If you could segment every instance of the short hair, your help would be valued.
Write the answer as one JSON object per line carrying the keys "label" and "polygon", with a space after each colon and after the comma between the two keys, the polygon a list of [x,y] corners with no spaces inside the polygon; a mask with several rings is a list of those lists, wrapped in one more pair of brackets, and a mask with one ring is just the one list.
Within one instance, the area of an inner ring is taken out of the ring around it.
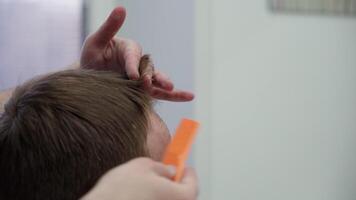
{"label": "short hair", "polygon": [[151,108],[151,98],[141,87],[141,81],[134,81],[113,72],[82,70],[68,70],[51,74],[28,82],[17,88],[10,100],[6,103],[4,112],[0,118],[0,199],[20,199],[37,200],[46,199],[57,200],[78,199],[92,188],[97,180],[108,170],[133,158],[148,155],[146,144],[149,112]]}

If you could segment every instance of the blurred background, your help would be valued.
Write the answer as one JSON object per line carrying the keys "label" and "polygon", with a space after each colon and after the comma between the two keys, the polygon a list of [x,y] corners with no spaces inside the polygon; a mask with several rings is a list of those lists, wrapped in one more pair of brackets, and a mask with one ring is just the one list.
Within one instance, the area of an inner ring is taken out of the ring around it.
{"label": "blurred background", "polygon": [[126,23],[118,35],[134,39],[142,45],[145,53],[151,54],[157,67],[168,74],[178,87],[194,91],[197,96],[193,103],[158,103],[157,108],[172,132],[182,117],[191,117],[200,121],[202,125],[193,152],[191,162],[197,169],[200,177],[200,199],[205,200],[352,200],[356,198],[356,0],[261,0],[253,1],[231,0],[87,0],[0,0],[0,89],[12,87],[37,74],[60,69],[78,60],[82,43],[86,35],[96,30],[115,5],[125,5],[128,14]]}

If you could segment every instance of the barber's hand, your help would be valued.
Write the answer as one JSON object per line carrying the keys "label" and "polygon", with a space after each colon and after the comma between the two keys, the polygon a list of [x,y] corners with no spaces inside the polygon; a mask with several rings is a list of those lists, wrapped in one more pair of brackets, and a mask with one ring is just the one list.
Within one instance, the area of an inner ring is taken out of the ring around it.
{"label": "barber's hand", "polygon": [[141,199],[148,200],[196,200],[198,195],[197,178],[195,172],[191,169],[187,169],[181,183],[176,183],[168,179],[174,175],[174,169],[162,164],[151,160],[147,158],[138,158],[108,172],[88,194],[81,199],[84,200],[137,200]]}
{"label": "barber's hand", "polygon": [[[125,9],[122,7],[116,7],[111,13],[107,19],[98,30],[87,38],[83,47],[80,63],[83,68],[86,68],[100,70],[112,70],[124,74],[126,73],[129,78],[135,80],[139,78],[140,76],[138,68],[141,56],[142,56],[142,49],[140,45],[133,40],[122,38],[116,38],[115,36],[123,24],[125,19],[126,13]],[[190,101],[195,97],[192,93],[185,91],[174,90],[174,86],[167,76],[156,70],[151,74],[147,74],[145,77],[145,88],[149,88],[151,95],[155,98],[163,100],[176,101]]]}

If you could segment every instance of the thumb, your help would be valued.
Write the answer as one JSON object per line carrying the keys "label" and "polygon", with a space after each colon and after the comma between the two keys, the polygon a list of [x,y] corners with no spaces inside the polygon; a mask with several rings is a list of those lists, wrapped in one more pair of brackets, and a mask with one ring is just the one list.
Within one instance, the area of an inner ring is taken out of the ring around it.
{"label": "thumb", "polygon": [[189,167],[185,169],[183,178],[182,179],[181,183],[184,184],[192,186],[196,186],[198,181],[197,175],[195,170],[192,168]]}
{"label": "thumb", "polygon": [[159,176],[170,179],[175,176],[176,172],[176,168],[173,166],[169,165],[165,165],[161,163],[156,163],[153,167],[153,169],[152,167],[154,173]]}
{"label": "thumb", "polygon": [[119,30],[123,24],[126,16],[126,11],[124,7],[116,7],[111,13],[104,23],[101,26],[98,31],[93,34],[93,43],[99,47],[105,47],[111,40]]}
{"label": "thumb", "polygon": [[192,168],[186,168],[185,171],[184,175],[182,179],[181,184],[185,189],[186,194],[187,194],[192,197],[197,197],[199,192],[198,183],[198,178],[196,173],[194,169]]}

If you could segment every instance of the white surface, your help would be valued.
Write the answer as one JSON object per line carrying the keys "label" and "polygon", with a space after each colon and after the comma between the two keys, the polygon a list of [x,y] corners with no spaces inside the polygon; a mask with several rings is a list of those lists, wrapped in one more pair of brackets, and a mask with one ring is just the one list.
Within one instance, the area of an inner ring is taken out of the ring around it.
{"label": "white surface", "polygon": [[61,69],[77,60],[80,52],[82,38],[81,27],[81,0],[67,0],[63,1],[45,0],[0,0],[0,89],[13,87],[38,74],[42,74],[49,71]]}
{"label": "white surface", "polygon": [[354,200],[356,195],[356,122],[356,22],[355,18],[273,15],[268,12],[266,1],[216,0],[204,1],[198,0],[196,5],[197,17],[196,41],[197,47],[196,89],[198,94],[196,111],[204,126],[204,132],[200,134],[195,155],[201,181],[201,199],[228,200]]}

